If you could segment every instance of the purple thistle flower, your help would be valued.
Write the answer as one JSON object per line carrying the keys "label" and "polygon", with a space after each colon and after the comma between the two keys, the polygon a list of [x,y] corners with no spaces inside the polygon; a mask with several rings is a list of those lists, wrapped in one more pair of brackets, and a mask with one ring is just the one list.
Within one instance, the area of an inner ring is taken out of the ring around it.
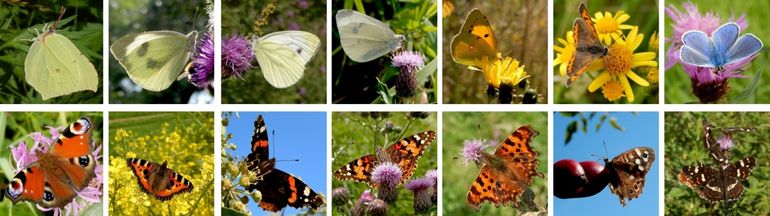
{"label": "purple thistle flower", "polygon": [[464,147],[461,153],[466,164],[470,162],[474,162],[475,163],[480,161],[482,157],[484,148],[487,146],[482,140],[475,139],[473,140],[465,140],[464,145]]}
{"label": "purple thistle flower", "polygon": [[397,199],[398,195],[396,187],[399,184],[402,177],[403,173],[399,166],[391,162],[385,162],[379,164],[375,166],[372,172],[372,181],[378,185],[378,197],[388,202],[389,203],[393,202]]}
{"label": "purple thistle flower", "polygon": [[338,206],[345,205],[347,202],[350,193],[347,188],[341,187],[333,189],[332,194],[333,201],[334,205]]}
{"label": "purple thistle flower", "polygon": [[371,194],[371,190],[365,190],[361,195],[358,200],[354,205],[354,206],[351,210],[351,215],[356,216],[362,216],[366,214],[367,208],[367,207],[374,199]]}
{"label": "purple thistle flower", "polygon": [[211,37],[209,32],[204,33],[202,38],[196,45],[195,53],[192,58],[192,66],[194,71],[191,71],[189,75],[190,77],[190,82],[195,86],[199,88],[206,88],[214,78],[214,45],[213,38]]}
{"label": "purple thistle flower", "polygon": [[701,103],[711,103],[716,102],[726,94],[729,88],[728,78],[747,78],[742,73],[756,57],[756,55],[738,61],[724,66],[722,70],[718,70],[714,68],[699,67],[687,64],[682,64],[684,70],[691,79],[693,94],[698,97]]}
{"label": "purple thistle flower", "polygon": [[[711,12],[707,12],[705,15],[700,13],[696,5],[690,2],[682,4],[686,12],[681,11],[672,5],[667,6],[665,10],[667,15],[672,19],[672,27],[673,31],[672,36],[665,39],[666,41],[671,43],[667,52],[667,56],[665,68],[667,70],[679,62],[679,51],[682,45],[681,38],[684,33],[690,30],[697,30],[705,32],[710,35],[715,30],[722,24],[720,17]],[[745,20],[745,15],[742,15],[737,19],[733,16],[727,19],[728,22],[736,22],[741,29],[745,29],[748,25]]]}
{"label": "purple thistle flower", "polygon": [[435,170],[430,170],[426,172],[425,177],[428,178],[432,179],[434,184],[433,189],[431,196],[432,203],[435,204],[433,205],[437,204],[437,195],[438,175],[437,170],[433,169]]}
{"label": "purple thistle flower", "polygon": [[393,55],[392,60],[393,66],[398,67],[400,71],[396,81],[396,87],[397,95],[403,97],[410,97],[414,96],[417,88],[417,84],[416,75],[417,71],[424,67],[423,55],[421,53],[410,51],[404,51]]}
{"label": "purple thistle flower", "polygon": [[241,78],[246,71],[252,68],[251,62],[255,57],[252,50],[250,42],[243,36],[236,34],[225,39],[222,45],[222,79],[233,76]]}
{"label": "purple thistle flower", "polygon": [[388,205],[384,200],[380,199],[374,199],[369,205],[367,211],[371,216],[387,216]]}
{"label": "purple thistle flower", "polygon": [[432,199],[433,189],[435,185],[434,180],[429,177],[418,179],[411,181],[405,185],[406,188],[413,192],[414,196],[413,201],[413,207],[417,213],[424,213],[428,212],[433,205]]}
{"label": "purple thistle flower", "polygon": [[725,136],[721,136],[717,141],[717,143],[719,143],[721,149],[724,150],[731,149],[733,146],[733,142],[731,136],[727,135],[723,135]]}

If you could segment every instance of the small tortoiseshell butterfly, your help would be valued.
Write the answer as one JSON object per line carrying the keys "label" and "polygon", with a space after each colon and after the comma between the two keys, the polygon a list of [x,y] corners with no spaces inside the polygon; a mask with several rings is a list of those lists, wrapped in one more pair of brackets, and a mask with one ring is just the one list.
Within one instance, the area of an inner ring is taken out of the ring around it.
{"label": "small tortoiseshell butterfly", "polygon": [[135,158],[128,158],[127,160],[129,168],[130,166],[137,179],[139,186],[143,192],[152,195],[157,199],[163,201],[170,200],[175,195],[180,193],[189,192],[193,189],[193,184],[187,179],[167,167],[167,163],[165,161],[160,165],[156,163],[141,159]]}
{"label": "small tortoiseshell butterfly", "polygon": [[[468,205],[476,211],[480,211],[480,204],[485,201],[489,201],[497,206],[510,204],[518,208],[519,206],[518,198],[527,191],[532,191],[527,187],[532,184],[535,176],[544,177],[544,174],[537,171],[539,161],[536,157],[540,154],[530,146],[530,141],[539,134],[530,126],[522,126],[507,137],[497,148],[493,156],[485,152],[481,159],[482,168],[478,176],[472,184],[468,192],[467,199]],[[534,203],[528,203],[529,207],[534,207]],[[527,201],[527,198],[521,200]]]}
{"label": "small tortoiseshell butterfly", "polygon": [[373,182],[371,176],[373,170],[376,164],[380,162],[380,158],[386,158],[399,166],[403,172],[399,185],[402,184],[412,176],[418,164],[419,159],[430,144],[434,141],[436,134],[434,131],[426,131],[405,138],[391,145],[379,154],[373,154],[367,155],[352,161],[335,171],[334,177],[340,180],[350,180],[367,183],[371,188],[378,188],[378,185]]}
{"label": "small tortoiseshell butterfly", "polygon": [[89,118],[81,118],[65,128],[47,152],[36,151],[37,160],[15,175],[9,184],[5,194],[11,199],[14,204],[20,201],[32,201],[45,208],[62,208],[72,201],[79,191],[86,187],[95,176],[96,158],[92,155],[93,147],[92,133],[93,125]]}
{"label": "small tortoiseshell butterfly", "polygon": [[248,169],[257,174],[258,180],[246,187],[247,191],[259,190],[263,197],[259,203],[260,207],[268,211],[277,212],[288,205],[295,208],[300,208],[309,207],[313,209],[317,209],[324,204],[324,198],[319,195],[306,184],[294,176],[275,168],[275,158],[269,158],[269,148],[267,129],[263,118],[260,114],[254,123],[254,133],[252,137],[251,148],[251,152],[246,158]]}

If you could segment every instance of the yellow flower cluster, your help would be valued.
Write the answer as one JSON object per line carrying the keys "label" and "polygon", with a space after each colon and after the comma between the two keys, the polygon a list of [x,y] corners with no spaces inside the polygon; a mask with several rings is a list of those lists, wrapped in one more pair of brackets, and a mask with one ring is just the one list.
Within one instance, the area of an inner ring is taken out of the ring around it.
{"label": "yellow flower cluster", "polygon": [[[657,34],[653,34],[650,40],[648,52],[633,53],[641,44],[644,38],[644,34],[640,34],[637,26],[622,24],[631,17],[620,10],[613,16],[611,12],[597,13],[592,19],[600,41],[608,48],[608,54],[592,63],[585,71],[602,71],[588,86],[589,92],[594,92],[601,87],[604,97],[611,102],[625,96],[628,102],[633,102],[635,98],[629,79],[641,86],[649,86],[650,82],[657,83],[657,69],[658,63],[655,59],[657,55]],[[562,46],[554,46],[557,55],[553,65],[559,65],[560,75],[564,78],[569,61],[575,56],[576,45],[573,39],[574,32],[568,31],[565,38],[556,38]],[[646,68],[648,72],[647,79],[642,78],[633,71]],[[624,35],[622,30],[630,30]]]}
{"label": "yellow flower cluster", "polygon": [[[214,148],[213,131],[214,121],[213,116],[198,115],[199,119],[190,124],[181,125],[172,128],[169,123],[164,123],[157,132],[153,131],[153,134],[141,136],[129,129],[118,128],[110,144],[109,169],[109,215],[214,215]],[[191,181],[195,188],[189,193],[182,193],[167,201],[161,201],[148,194],[142,192],[133,171],[127,164],[127,158],[140,158],[158,163],[168,161],[168,167]]]}

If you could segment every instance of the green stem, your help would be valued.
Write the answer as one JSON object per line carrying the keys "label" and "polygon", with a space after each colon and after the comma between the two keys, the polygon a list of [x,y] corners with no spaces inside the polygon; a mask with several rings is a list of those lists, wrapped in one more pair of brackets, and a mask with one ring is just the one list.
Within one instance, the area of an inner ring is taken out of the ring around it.
{"label": "green stem", "polygon": [[[210,191],[209,190],[214,184],[214,179],[212,179],[207,185],[205,189],[205,190],[202,191],[199,196],[198,199],[194,205],[196,207],[200,206],[198,205],[206,193],[206,191]],[[193,212],[196,212],[194,211],[190,211],[188,215],[192,215]]]}

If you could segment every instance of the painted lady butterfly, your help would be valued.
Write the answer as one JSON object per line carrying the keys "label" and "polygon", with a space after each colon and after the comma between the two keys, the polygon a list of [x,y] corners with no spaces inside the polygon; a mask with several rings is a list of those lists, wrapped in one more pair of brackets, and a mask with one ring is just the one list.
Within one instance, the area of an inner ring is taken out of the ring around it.
{"label": "painted lady butterfly", "polygon": [[259,190],[262,195],[262,199],[259,204],[260,207],[268,211],[277,212],[288,205],[295,208],[299,208],[308,207],[316,209],[324,205],[324,198],[319,195],[306,184],[297,178],[283,171],[274,168],[276,159],[274,158],[269,158],[269,148],[267,129],[263,118],[260,114],[254,123],[254,133],[252,137],[251,148],[251,152],[246,158],[248,169],[257,174],[258,180],[246,187],[247,191]]}
{"label": "painted lady butterfly", "polygon": [[96,159],[92,154],[94,141],[92,140],[93,126],[92,121],[87,118],[81,118],[65,128],[47,152],[36,151],[38,160],[16,174],[10,182],[5,194],[11,199],[14,204],[20,201],[32,201],[43,207],[50,208],[54,207],[61,208],[70,203],[77,193],[87,186],[95,176]]}
{"label": "painted lady butterfly", "polygon": [[[532,185],[534,176],[544,177],[543,173],[536,171],[539,161],[537,157],[540,153],[531,148],[530,141],[540,133],[529,126],[522,126],[508,136],[506,140],[501,143],[493,155],[483,152],[481,159],[482,167],[478,176],[472,184],[467,196],[467,204],[478,212],[480,209],[480,204],[485,201],[493,202],[496,206],[511,204],[518,207],[517,197],[529,194],[534,196],[528,186]],[[531,207],[534,207],[534,203],[530,203]],[[522,200],[527,200],[527,196]]]}
{"label": "painted lady butterfly", "polygon": [[624,207],[626,204],[626,199],[631,200],[640,196],[644,187],[646,176],[650,169],[655,159],[655,153],[654,149],[647,147],[636,147],[617,156],[611,160],[605,159],[605,169],[610,170],[610,183],[609,185],[612,193],[618,196],[620,202]]}
{"label": "painted lady butterfly", "polygon": [[349,180],[366,183],[373,188],[379,188],[372,180],[371,175],[375,165],[383,159],[391,161],[399,166],[403,172],[399,185],[402,184],[412,176],[417,167],[419,159],[430,144],[435,140],[436,134],[434,131],[425,131],[405,138],[397,142],[382,150],[377,150],[381,153],[367,155],[352,161],[346,165],[338,169],[334,173],[334,177],[340,180]]}
{"label": "painted lady butterfly", "polygon": [[132,168],[134,174],[142,191],[153,196],[157,199],[163,201],[169,200],[178,194],[192,191],[193,185],[190,181],[167,167],[167,161],[160,164],[145,160],[136,158],[128,158],[127,160],[128,166]]}

